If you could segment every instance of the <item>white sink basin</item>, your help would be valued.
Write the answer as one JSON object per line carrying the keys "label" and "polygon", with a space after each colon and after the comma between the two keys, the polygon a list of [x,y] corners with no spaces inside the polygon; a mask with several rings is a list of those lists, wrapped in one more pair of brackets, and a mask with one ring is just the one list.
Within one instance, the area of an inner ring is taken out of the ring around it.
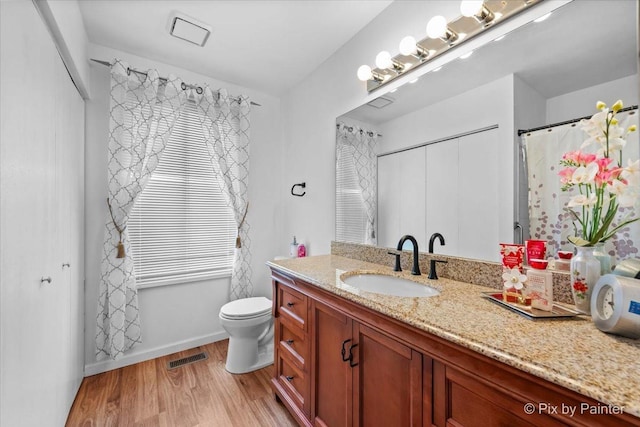
{"label": "white sink basin", "polygon": [[402,278],[380,274],[346,274],[341,277],[342,282],[349,286],[367,292],[389,295],[407,297],[427,297],[440,295],[440,291],[434,288]]}

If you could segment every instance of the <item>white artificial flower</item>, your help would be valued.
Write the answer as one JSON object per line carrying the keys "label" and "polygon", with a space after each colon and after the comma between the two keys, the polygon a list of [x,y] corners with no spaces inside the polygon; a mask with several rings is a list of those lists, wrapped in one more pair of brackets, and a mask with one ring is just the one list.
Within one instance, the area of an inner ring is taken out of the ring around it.
{"label": "white artificial flower", "polygon": [[621,181],[619,180],[614,180],[611,184],[607,184],[607,191],[611,194],[618,196],[622,195],[626,190],[628,186]]}
{"label": "white artificial flower", "polygon": [[628,162],[628,166],[624,168],[620,175],[621,178],[627,181],[629,185],[635,186],[640,185],[640,158],[634,162],[629,159]]}
{"label": "white artificial flower", "polygon": [[574,196],[570,199],[568,203],[568,207],[587,206],[591,206],[597,204],[597,198],[595,194],[593,194],[588,197],[584,195],[581,194]]}
{"label": "white artificial flower", "polygon": [[515,288],[517,290],[521,290],[523,287],[523,283],[527,281],[527,276],[521,273],[517,266],[508,271],[504,272],[502,276],[504,281],[504,285],[505,289]]}
{"label": "white artificial flower", "polygon": [[598,166],[595,162],[591,162],[585,167],[583,166],[577,167],[572,176],[572,184],[589,184],[593,183],[596,175],[598,171]]}
{"label": "white artificial flower", "polygon": [[626,188],[617,198],[620,207],[627,208],[634,207],[637,211],[640,199],[640,192],[637,187],[632,187],[626,186]]}

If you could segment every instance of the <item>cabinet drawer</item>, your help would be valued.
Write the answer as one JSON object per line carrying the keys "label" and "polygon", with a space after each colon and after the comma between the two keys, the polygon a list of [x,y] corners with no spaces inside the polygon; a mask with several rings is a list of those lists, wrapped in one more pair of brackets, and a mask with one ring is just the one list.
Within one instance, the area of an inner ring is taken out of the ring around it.
{"label": "cabinet drawer", "polygon": [[307,389],[307,379],[303,373],[288,362],[287,358],[279,357],[277,369],[278,373],[278,382],[291,399],[300,409],[304,409],[305,405],[305,398],[308,394]]}
{"label": "cabinet drawer", "polygon": [[303,330],[305,330],[307,318],[307,297],[304,295],[292,289],[282,286],[278,286],[277,304],[278,314],[286,317],[291,320],[293,324]]}
{"label": "cabinet drawer", "polygon": [[278,343],[281,353],[285,355],[304,372],[305,362],[308,356],[308,343],[303,332],[299,331],[297,327],[289,327],[288,322],[284,321],[279,321],[277,326],[278,330],[279,343]]}

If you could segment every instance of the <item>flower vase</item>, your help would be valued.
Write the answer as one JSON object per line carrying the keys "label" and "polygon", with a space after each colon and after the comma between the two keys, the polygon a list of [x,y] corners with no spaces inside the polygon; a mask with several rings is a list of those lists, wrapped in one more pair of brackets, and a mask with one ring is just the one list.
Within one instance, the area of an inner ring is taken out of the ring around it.
{"label": "flower vase", "polygon": [[589,247],[577,246],[577,251],[576,255],[572,257],[570,269],[571,275],[571,288],[576,310],[585,314],[590,314],[591,298],[592,291],[596,283],[600,277],[601,267],[600,261],[594,255],[595,247],[591,246]]}
{"label": "flower vase", "polygon": [[595,248],[594,255],[599,261],[601,265],[600,275],[610,274],[612,270],[611,265],[611,257],[606,251],[605,247],[605,243],[598,243],[593,247]]}

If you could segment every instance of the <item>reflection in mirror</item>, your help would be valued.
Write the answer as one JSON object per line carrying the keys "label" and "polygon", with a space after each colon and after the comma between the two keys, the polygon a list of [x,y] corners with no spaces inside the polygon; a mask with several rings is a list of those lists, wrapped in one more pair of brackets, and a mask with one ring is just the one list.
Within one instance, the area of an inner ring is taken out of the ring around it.
{"label": "reflection in mirror", "polygon": [[[358,134],[370,132],[379,136],[373,141],[378,185],[375,216],[367,215],[356,160],[337,152],[336,221],[336,240],[395,247],[402,234],[413,234],[424,252],[430,235],[438,231],[445,236],[446,245],[437,249],[439,253],[498,262],[498,242],[516,242],[529,237],[528,190],[518,131],[594,114],[595,101],[602,100],[610,104],[620,98],[628,105],[638,105],[638,88],[636,31],[637,1],[573,1],[558,9],[545,21],[526,25],[476,50],[470,58],[452,60],[440,70],[424,74],[415,84],[407,84],[338,118],[338,123]],[[559,148],[548,153],[556,164],[563,154]],[[523,226],[522,236],[514,228],[515,223]]]}

